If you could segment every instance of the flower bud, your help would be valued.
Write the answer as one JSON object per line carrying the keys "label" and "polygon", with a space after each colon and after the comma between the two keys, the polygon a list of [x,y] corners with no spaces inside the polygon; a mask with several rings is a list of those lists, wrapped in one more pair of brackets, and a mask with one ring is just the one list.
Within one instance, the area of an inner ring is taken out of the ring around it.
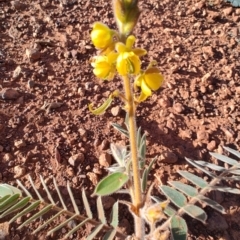
{"label": "flower bud", "polygon": [[125,36],[126,38],[133,30],[134,26],[135,26],[140,15],[140,11],[138,7],[138,1],[136,0],[113,0],[113,8],[114,14],[118,27],[120,34]]}
{"label": "flower bud", "polygon": [[95,47],[99,49],[104,49],[108,47],[112,44],[114,40],[113,41],[115,31],[111,30],[108,26],[100,22],[95,22],[93,26],[93,30],[91,32],[91,39]]}

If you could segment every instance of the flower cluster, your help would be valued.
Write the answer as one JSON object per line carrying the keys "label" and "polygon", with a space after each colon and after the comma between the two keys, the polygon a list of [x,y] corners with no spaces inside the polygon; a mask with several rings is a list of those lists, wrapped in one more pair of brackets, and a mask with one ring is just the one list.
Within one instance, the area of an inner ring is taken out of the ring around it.
{"label": "flower cluster", "polygon": [[145,49],[137,48],[133,48],[136,38],[132,35],[128,36],[125,43],[119,41],[120,37],[117,32],[111,29],[106,25],[100,22],[95,22],[91,34],[91,39],[95,47],[99,50],[100,54],[92,58],[91,64],[94,69],[93,70],[94,74],[99,78],[105,80],[112,80],[117,73],[121,76],[131,75],[135,77],[134,86],[136,91],[137,87],[141,88],[141,93],[136,99],[137,103],[143,101],[152,94],[152,90],[156,90],[159,89],[163,81],[163,77],[159,71],[156,67],[148,67],[146,71],[141,70],[141,62],[140,57],[148,53]]}

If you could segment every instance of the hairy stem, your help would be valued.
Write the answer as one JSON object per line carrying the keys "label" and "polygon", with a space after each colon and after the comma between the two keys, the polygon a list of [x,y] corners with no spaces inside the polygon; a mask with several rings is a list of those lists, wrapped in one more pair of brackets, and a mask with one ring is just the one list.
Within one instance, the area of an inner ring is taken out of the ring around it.
{"label": "hairy stem", "polygon": [[137,145],[137,141],[135,113],[136,108],[133,97],[132,89],[129,77],[127,76],[123,76],[124,87],[125,91],[125,97],[127,101],[126,110],[128,114],[129,133],[129,137],[131,154],[132,163],[133,175],[133,183],[134,189],[133,204],[135,208],[135,212],[136,216],[134,217],[135,225],[135,229],[136,239],[143,239],[144,237],[143,225],[143,221],[139,215],[139,211],[142,205],[142,195],[141,190],[140,175],[138,159]]}

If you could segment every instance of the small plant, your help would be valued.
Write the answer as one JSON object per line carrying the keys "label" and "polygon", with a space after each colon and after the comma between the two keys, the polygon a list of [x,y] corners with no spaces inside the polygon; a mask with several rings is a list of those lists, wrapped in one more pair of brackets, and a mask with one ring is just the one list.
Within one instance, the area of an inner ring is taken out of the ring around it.
{"label": "small plant", "polygon": [[[205,196],[209,191],[214,190],[240,194],[240,190],[229,187],[221,186],[220,181],[240,181],[240,163],[235,159],[215,153],[210,154],[219,160],[219,165],[197,160],[185,159],[192,165],[200,170],[211,178],[209,182],[187,171],[178,170],[178,173],[190,183],[188,185],[179,181],[171,181],[166,185],[159,186],[159,190],[164,198],[163,200],[151,195],[153,184],[147,185],[149,173],[157,158],[152,159],[148,167],[146,163],[146,135],[141,133],[141,128],[136,128],[136,110],[139,105],[152,95],[152,91],[158,90],[161,86],[164,79],[155,61],[149,63],[146,69],[141,68],[141,57],[147,54],[146,49],[134,48],[135,38],[132,34],[133,29],[137,23],[140,13],[137,0],[113,0],[113,9],[118,31],[112,29],[100,22],[94,23],[91,33],[92,42],[98,51],[98,55],[93,57],[91,61],[93,72],[98,78],[109,81],[116,77],[120,77],[124,87],[124,93],[116,89],[101,106],[95,108],[90,103],[89,108],[94,115],[103,114],[116,97],[123,101],[126,113],[125,126],[112,123],[113,127],[129,139],[129,145],[124,146],[112,143],[110,149],[116,163],[108,168],[109,174],[98,183],[93,194],[97,196],[96,204],[98,212],[98,220],[94,219],[87,196],[83,190],[82,197],[85,212],[81,215],[68,183],[67,188],[75,212],[68,211],[55,180],[53,179],[55,188],[62,206],[58,205],[53,199],[50,191],[41,176],[42,185],[47,194],[50,204],[43,198],[35,186],[31,178],[29,180],[38,198],[36,200],[18,180],[17,183],[27,196],[23,198],[21,190],[6,184],[0,184],[0,219],[17,211],[20,212],[9,221],[12,222],[35,209],[35,213],[18,227],[21,228],[47,213],[53,211],[58,212],[34,231],[36,233],[50,223],[54,225],[54,220],[62,214],[67,219],[49,231],[48,236],[74,220],[73,228],[64,236],[67,238],[88,222],[95,227],[86,239],[91,240],[98,234],[102,234],[104,240],[111,240],[117,236],[123,239],[129,238],[117,230],[118,222],[118,203],[127,205],[134,219],[134,234],[132,238],[137,240],[148,239],[164,240],[170,238],[174,240],[187,240],[187,224],[183,217],[184,213],[204,223],[206,223],[207,215],[200,204],[207,205],[222,213],[226,212],[221,205]],[[115,193],[124,193],[130,195],[130,201],[120,200],[113,205],[111,219],[106,220],[102,201],[102,197]],[[240,158],[240,153],[230,148],[225,147],[226,151]],[[150,232],[145,232],[145,224],[149,224]],[[222,162],[228,167],[221,167]]]}

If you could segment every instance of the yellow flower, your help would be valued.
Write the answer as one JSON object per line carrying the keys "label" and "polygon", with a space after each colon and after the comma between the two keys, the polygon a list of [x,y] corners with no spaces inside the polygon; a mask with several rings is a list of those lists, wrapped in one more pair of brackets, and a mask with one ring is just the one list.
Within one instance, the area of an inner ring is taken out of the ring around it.
{"label": "yellow flower", "polygon": [[136,75],[140,73],[140,69],[141,63],[139,56],[142,56],[146,54],[146,50],[137,48],[136,49],[132,49],[133,45],[135,41],[135,37],[131,35],[131,36],[128,37],[126,41],[126,45],[120,42],[116,43],[116,47],[115,45],[116,50],[119,54],[117,60],[116,66],[117,70],[120,75],[124,76],[128,74],[132,74]]}
{"label": "yellow flower", "polygon": [[115,63],[117,57],[117,53],[112,52],[105,56],[98,56],[94,57],[92,62],[91,64],[94,68],[93,73],[99,78],[106,80],[112,80],[116,72]]}
{"label": "yellow flower", "polygon": [[117,59],[117,63],[116,67],[119,74],[123,76],[127,75],[128,74],[135,74],[135,75],[139,74],[140,70],[140,67],[141,63],[139,57],[132,52],[122,52],[124,53],[120,53]]}
{"label": "yellow flower", "polygon": [[139,97],[137,99],[138,102],[141,102],[147,99],[147,97],[151,96],[152,94],[152,90],[158,90],[161,86],[163,82],[164,78],[162,74],[160,72],[158,68],[154,67],[149,67],[145,72],[141,74],[135,79],[134,85],[135,89],[136,87],[140,87],[141,89],[141,93]]}
{"label": "yellow flower", "polygon": [[145,210],[144,216],[146,219],[150,224],[154,224],[159,221],[166,217],[164,213],[164,211],[168,205],[169,204],[169,200],[166,200],[166,201],[159,203],[154,204],[149,207]]}
{"label": "yellow flower", "polygon": [[99,49],[104,49],[110,46],[114,41],[114,37],[115,31],[110,29],[108,26],[100,22],[95,22],[93,26],[93,30],[91,32],[91,39],[95,47]]}

